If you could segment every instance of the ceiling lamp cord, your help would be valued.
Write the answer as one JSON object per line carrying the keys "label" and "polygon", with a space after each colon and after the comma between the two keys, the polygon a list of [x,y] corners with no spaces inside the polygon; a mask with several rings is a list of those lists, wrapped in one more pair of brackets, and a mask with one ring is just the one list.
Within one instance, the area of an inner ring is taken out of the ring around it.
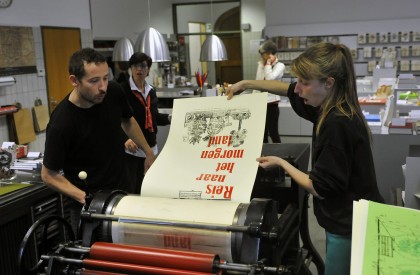
{"label": "ceiling lamp cord", "polygon": [[200,55],[200,61],[221,61],[226,60],[228,59],[227,52],[225,46],[223,42],[218,36],[214,35],[213,18],[213,1],[211,1],[211,35],[207,37],[203,44],[202,45]]}
{"label": "ceiling lamp cord", "polygon": [[150,6],[150,0],[148,0],[148,28],[141,33],[137,39],[133,49],[137,52],[142,52],[148,55],[152,58],[153,62],[167,62],[171,60],[170,58],[169,49],[165,39],[163,37],[158,31],[150,26],[151,15]]}

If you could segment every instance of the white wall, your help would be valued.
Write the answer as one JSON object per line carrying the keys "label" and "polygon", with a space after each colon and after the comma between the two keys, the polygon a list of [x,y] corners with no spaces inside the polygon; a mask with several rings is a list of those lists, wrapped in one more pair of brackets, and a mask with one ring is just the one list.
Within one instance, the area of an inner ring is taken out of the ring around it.
{"label": "white wall", "polygon": [[238,7],[239,3],[237,2],[229,2],[220,4],[192,5],[178,6],[177,11],[178,33],[188,33],[188,23],[190,22],[207,23],[212,23],[213,27],[218,17],[225,12],[235,7]]}
{"label": "white wall", "polygon": [[49,26],[72,27],[78,27],[84,29],[91,29],[89,1],[83,0],[15,0],[10,7],[4,9],[0,9],[0,25],[5,26]]}
{"label": "white wall", "polygon": [[[81,28],[82,44],[83,47],[92,46],[91,27],[89,2],[85,0],[15,0],[9,8],[4,9],[0,9],[0,26],[23,26],[32,27],[33,31],[36,63],[36,67],[44,69],[44,63],[43,50],[40,26],[49,26]],[[16,102],[21,102],[23,108],[27,108],[31,109],[34,105],[35,99],[40,98],[45,105],[47,102],[47,96],[45,76],[39,76],[35,73],[29,74],[16,75],[16,84],[12,86],[0,87],[0,105],[13,104]],[[37,139],[29,144],[30,150],[44,152],[45,132],[41,132],[36,135]],[[7,119],[4,115],[0,117],[0,144],[4,141],[9,141],[9,130],[7,124]]]}
{"label": "white wall", "polygon": [[373,1],[355,0],[350,1],[346,0],[321,0],[317,1],[307,0],[292,1],[266,0],[266,26],[267,35],[272,36],[294,36],[344,34],[354,34],[368,32],[386,32],[409,31],[420,31],[420,18],[419,14],[420,6],[420,1],[416,0],[402,0],[398,1],[392,0]]}
{"label": "white wall", "polygon": [[242,52],[243,74],[243,79],[255,79],[257,67],[257,63],[261,56],[256,52],[251,51],[250,44],[251,41],[262,39],[262,34],[265,27],[266,16],[265,13],[265,4],[266,0],[241,0],[241,23],[249,23],[251,27],[251,31],[242,31]]}
{"label": "white wall", "polygon": [[266,18],[265,9],[265,4],[266,0],[242,0],[241,3],[241,23],[249,23],[251,26],[251,32],[261,32],[264,28],[266,24],[265,23]]}
{"label": "white wall", "polygon": [[[172,3],[167,0],[121,0],[117,1],[113,0],[90,0],[92,13],[92,29],[93,39],[116,39],[126,37],[130,39],[134,44],[140,32],[148,27],[152,27],[156,29],[162,34],[173,34],[172,11]],[[150,2],[150,21],[149,18],[149,10],[148,2]]]}
{"label": "white wall", "polygon": [[404,18],[419,18],[418,10],[419,12],[420,2],[417,0],[401,0],[397,1],[393,0],[369,1],[363,0],[320,0],[316,1],[308,0],[286,1],[272,0],[266,0],[266,7],[267,25],[271,26],[282,25],[308,24],[313,23],[340,22],[372,21],[379,20],[396,20]]}

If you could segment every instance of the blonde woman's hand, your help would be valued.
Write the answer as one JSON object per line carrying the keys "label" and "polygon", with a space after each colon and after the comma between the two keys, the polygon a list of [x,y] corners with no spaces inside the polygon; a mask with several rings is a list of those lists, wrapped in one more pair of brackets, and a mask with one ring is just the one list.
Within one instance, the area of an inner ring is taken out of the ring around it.
{"label": "blonde woman's hand", "polygon": [[244,90],[242,87],[242,81],[240,81],[226,88],[226,95],[228,100],[230,100],[233,96],[236,93],[240,92]]}
{"label": "blonde woman's hand", "polygon": [[274,156],[263,156],[256,159],[259,163],[259,166],[265,169],[277,166],[281,166],[281,163],[282,159],[278,157]]}

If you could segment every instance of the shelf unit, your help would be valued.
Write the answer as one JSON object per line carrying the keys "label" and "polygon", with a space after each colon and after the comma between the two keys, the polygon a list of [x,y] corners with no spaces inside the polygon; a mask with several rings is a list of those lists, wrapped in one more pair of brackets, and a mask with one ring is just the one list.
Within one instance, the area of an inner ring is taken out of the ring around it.
{"label": "shelf unit", "polygon": [[346,45],[350,50],[353,56],[353,60],[357,77],[372,76],[373,69],[380,60],[383,50],[391,48],[395,50],[396,54],[396,62],[397,74],[402,73],[411,73],[415,75],[420,75],[420,32],[408,31],[402,31],[400,32],[367,33],[355,34],[340,34],[324,36],[292,36],[288,37],[282,36],[272,37],[271,39],[277,44],[278,48],[277,56],[280,62],[286,64],[285,73],[285,77],[290,77],[290,66],[291,61],[304,51],[309,46],[315,43],[322,42],[341,43]]}
{"label": "shelf unit", "polygon": [[368,61],[368,72],[372,72],[373,68],[381,58],[384,49],[394,50],[396,57],[394,66],[397,68],[397,73],[407,73],[420,74],[420,32],[406,31],[401,32],[363,33],[358,35],[357,41],[358,43],[358,48],[361,53],[363,58]]}

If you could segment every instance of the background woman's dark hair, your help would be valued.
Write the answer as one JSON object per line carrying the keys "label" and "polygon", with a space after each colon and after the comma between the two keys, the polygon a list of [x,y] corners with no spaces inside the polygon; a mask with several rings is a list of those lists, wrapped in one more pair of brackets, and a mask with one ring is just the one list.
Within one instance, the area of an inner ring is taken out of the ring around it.
{"label": "background woman's dark hair", "polygon": [[129,62],[129,66],[131,66],[146,61],[149,69],[152,65],[152,58],[147,55],[147,54],[140,52],[136,52],[130,57]]}
{"label": "background woman's dark hair", "polygon": [[69,74],[71,75],[75,75],[78,80],[81,80],[85,74],[86,73],[84,68],[85,62],[86,64],[93,63],[97,64],[102,63],[106,63],[106,57],[97,51],[91,48],[84,48],[72,54],[69,63]]}

